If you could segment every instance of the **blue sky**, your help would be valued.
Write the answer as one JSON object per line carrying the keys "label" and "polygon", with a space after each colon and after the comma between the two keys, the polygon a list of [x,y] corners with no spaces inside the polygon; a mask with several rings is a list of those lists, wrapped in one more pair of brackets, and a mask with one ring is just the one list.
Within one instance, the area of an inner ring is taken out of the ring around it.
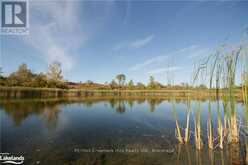
{"label": "blue sky", "polygon": [[102,83],[111,81],[117,73],[122,73],[126,74],[128,80],[132,79],[136,82],[148,82],[150,75],[154,75],[155,79],[163,83],[167,82],[167,74],[170,73],[176,83],[185,82],[190,82],[194,63],[211,52],[219,45],[226,42],[234,43],[240,40],[244,28],[248,26],[248,2],[223,1],[215,2],[193,1],[189,2],[156,1],[91,1],[39,1],[30,1],[30,34],[26,36],[1,36],[1,50],[0,63],[6,75],[16,70],[21,63],[25,63],[35,72],[46,72],[48,64],[54,61],[58,61],[62,63],[64,78],[71,81],[82,81],[91,80]]}

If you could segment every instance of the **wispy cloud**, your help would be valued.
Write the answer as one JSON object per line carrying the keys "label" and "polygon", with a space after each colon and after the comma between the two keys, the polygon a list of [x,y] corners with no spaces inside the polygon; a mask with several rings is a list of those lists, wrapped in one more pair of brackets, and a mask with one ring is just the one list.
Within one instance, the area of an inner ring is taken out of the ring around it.
{"label": "wispy cloud", "polygon": [[164,61],[165,60],[169,57],[166,56],[157,56],[153,58],[151,58],[147,60],[142,63],[139,63],[129,68],[130,71],[136,71],[141,69],[152,64]]}
{"label": "wispy cloud", "polygon": [[127,42],[123,42],[116,45],[113,49],[114,50],[119,50],[124,48],[131,49],[129,48],[133,49],[137,49],[145,46],[151,42],[154,38],[154,35],[150,35],[143,38],[140,38],[133,41]]}
{"label": "wispy cloud", "polygon": [[80,25],[79,10],[76,3],[71,3],[68,1],[63,1],[63,3],[57,2],[59,1],[54,1],[43,3],[40,1],[31,1],[30,6],[30,24],[30,35],[23,38],[26,42],[38,51],[39,51],[42,56],[41,58],[45,60],[48,64],[54,61],[58,61],[62,64],[62,68],[66,71],[71,70],[75,63],[73,56],[74,50],[76,49],[87,39]]}
{"label": "wispy cloud", "polygon": [[181,67],[176,66],[172,67],[162,68],[157,68],[147,72],[149,75],[159,74],[164,73],[168,71],[175,71],[180,70],[183,68]]}
{"label": "wispy cloud", "polygon": [[200,48],[199,47],[198,45],[191,45],[191,46],[183,48],[179,50],[177,51],[179,52],[183,52],[181,53],[186,52],[191,52],[196,50]]}
{"label": "wispy cloud", "polygon": [[130,47],[136,48],[140,48],[146,45],[152,41],[154,37],[154,35],[149,35],[151,36],[148,36],[142,39],[139,39],[131,43],[130,42]]}
{"label": "wispy cloud", "polygon": [[[188,62],[192,61],[192,58],[202,56],[209,53],[209,49],[205,48],[201,48],[203,47],[196,45],[192,45],[181,49],[176,50],[176,51],[165,54],[165,55],[153,57],[144,61],[145,62],[138,63],[134,65],[129,68],[129,71],[136,71],[144,69],[149,67],[153,69],[155,65],[157,68],[157,64],[161,64],[165,65],[170,61],[167,61],[171,58],[178,58],[176,57],[185,58],[186,61],[188,57],[190,60],[188,58]],[[160,66],[160,70],[158,70],[155,68],[152,72],[158,72],[161,70],[163,71],[169,68],[161,68]],[[173,67],[169,69],[179,69],[179,67]]]}
{"label": "wispy cloud", "polygon": [[192,51],[189,55],[188,53],[188,58],[193,59],[198,58],[202,58],[210,54],[211,53],[211,49],[207,48],[200,48],[202,49],[197,49],[194,51]]}

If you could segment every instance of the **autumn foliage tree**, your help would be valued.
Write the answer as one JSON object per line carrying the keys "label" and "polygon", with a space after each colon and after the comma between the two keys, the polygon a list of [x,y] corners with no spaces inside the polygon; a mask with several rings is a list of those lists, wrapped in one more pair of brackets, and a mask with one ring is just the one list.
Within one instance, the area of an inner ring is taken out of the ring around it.
{"label": "autumn foliage tree", "polygon": [[34,75],[31,71],[30,68],[29,70],[26,64],[21,64],[18,68],[16,72],[11,73],[9,77],[8,78],[8,84],[12,86],[31,86],[32,84],[32,80],[33,82]]}
{"label": "autumn foliage tree", "polygon": [[[63,80],[62,73],[61,65],[58,63],[52,63],[49,67],[47,74],[42,73],[34,73],[29,69],[27,65],[23,63],[23,64],[20,65],[16,71],[5,77],[0,74],[0,85],[3,86],[15,86],[34,87],[45,87],[62,88],[66,88],[66,86]],[[0,69],[1,74],[2,73],[2,69]]]}
{"label": "autumn foliage tree", "polygon": [[63,81],[62,71],[61,67],[61,63],[57,62],[53,62],[53,63],[49,65],[47,74],[46,75],[48,79],[48,86],[51,87],[61,87],[61,88],[65,87],[65,85]]}

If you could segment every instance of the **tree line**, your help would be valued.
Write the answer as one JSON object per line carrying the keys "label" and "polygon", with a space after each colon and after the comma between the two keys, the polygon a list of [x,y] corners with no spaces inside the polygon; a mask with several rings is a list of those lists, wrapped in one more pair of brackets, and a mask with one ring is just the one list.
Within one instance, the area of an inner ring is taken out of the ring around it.
{"label": "tree line", "polygon": [[0,85],[3,86],[11,86],[9,87],[16,86],[30,87],[55,88],[67,88],[66,83],[63,79],[61,65],[59,62],[54,62],[48,66],[48,70],[47,73],[39,72],[41,73],[34,73],[30,70],[26,64],[21,64],[16,71],[12,73],[7,76],[3,76],[2,68],[0,68]]}
{"label": "tree line", "polygon": [[[182,83],[179,85],[165,85],[155,80],[156,79],[152,76],[149,77],[149,83],[145,84],[141,82],[134,83],[133,79],[128,81],[125,74],[120,74],[116,75],[114,79],[110,83],[107,82],[103,84],[94,83],[93,81],[89,80],[83,83],[82,82],[78,83],[70,82],[63,79],[61,64],[58,62],[52,62],[48,67],[48,71],[45,73],[42,72],[38,73],[33,73],[26,64],[21,64],[16,71],[6,76],[3,75],[2,68],[0,68],[0,86],[6,86],[13,87],[11,86],[28,87],[53,88],[60,88],[64,89],[73,88],[83,88],[106,89],[130,89],[128,90],[137,89],[164,89],[168,88],[177,89],[194,88],[186,83]],[[197,88],[206,89],[207,87],[202,84],[196,87]]]}

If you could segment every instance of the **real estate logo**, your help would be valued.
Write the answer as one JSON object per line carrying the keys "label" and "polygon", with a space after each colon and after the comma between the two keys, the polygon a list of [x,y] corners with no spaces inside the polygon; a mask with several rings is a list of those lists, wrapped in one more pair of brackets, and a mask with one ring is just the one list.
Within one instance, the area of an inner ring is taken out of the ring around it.
{"label": "real estate logo", "polygon": [[29,20],[28,9],[29,11],[28,1],[26,0],[2,0],[1,5],[1,34],[6,35],[22,35],[29,34]]}
{"label": "real estate logo", "polygon": [[16,156],[12,154],[8,153],[0,153],[0,164],[23,164],[25,159],[22,155],[20,156]]}

